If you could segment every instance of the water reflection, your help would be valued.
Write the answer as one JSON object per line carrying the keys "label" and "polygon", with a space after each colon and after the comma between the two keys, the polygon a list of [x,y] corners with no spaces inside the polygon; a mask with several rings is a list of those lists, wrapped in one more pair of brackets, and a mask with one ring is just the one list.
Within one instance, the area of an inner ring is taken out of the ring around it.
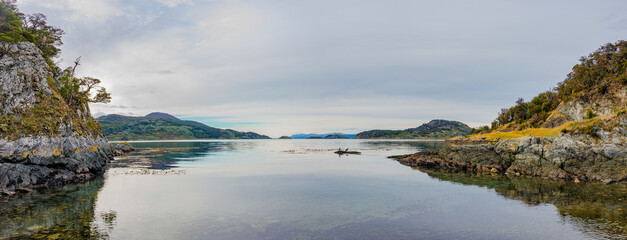
{"label": "water reflection", "polygon": [[111,164],[111,168],[127,168],[125,167],[165,170],[176,168],[177,163],[184,161],[195,161],[205,156],[211,155],[220,152],[246,151],[254,148],[259,142],[251,141],[242,141],[238,142],[230,141],[203,141],[179,142],[176,141],[172,142],[134,142],[130,143],[137,149],[134,153],[125,156],[119,157]]}
{"label": "water reflection", "polygon": [[[22,239],[26,238],[43,239],[73,239],[96,238],[106,238],[109,232],[113,229],[113,224],[108,231],[97,228],[92,224],[96,216],[94,209],[97,194],[103,185],[103,178],[97,178],[86,183],[70,185],[53,189],[39,190],[29,194],[0,198],[0,239]],[[108,216],[109,219],[115,219],[115,212],[112,216]]]}
{"label": "water reflection", "polygon": [[449,172],[440,170],[418,169],[434,178],[444,181],[485,187],[494,191],[505,198],[518,200],[530,205],[551,204],[557,207],[562,220],[573,226],[590,238],[599,239],[624,239],[627,235],[627,184],[616,184],[608,185],[597,183],[578,183],[551,181],[525,177],[520,177],[498,174]]}
{"label": "water reflection", "polygon": [[[139,151],[115,161],[107,174],[104,186],[102,178],[89,182],[0,200],[0,238],[49,238],[71,239],[98,238],[129,239],[141,237],[148,239],[424,239],[565,239],[592,238],[622,238],[626,236],[627,219],[625,214],[627,189],[625,185],[579,184],[547,181],[502,175],[484,175],[423,170],[431,177],[413,171],[390,160],[386,156],[447,146],[442,142],[327,140],[321,141],[267,140],[260,141],[166,142],[132,143]],[[339,146],[360,151],[362,155],[343,156],[340,162],[333,153]],[[137,169],[148,170],[152,174],[112,174]],[[155,173],[187,170],[191,172],[180,175]],[[473,185],[495,190],[488,192]]]}
{"label": "water reflection", "polygon": [[360,144],[364,146],[369,148],[381,150],[392,149],[397,149],[401,148],[408,149],[412,149],[416,151],[422,151],[430,149],[435,149],[445,147],[451,144],[441,141],[394,141],[388,140],[390,141],[365,141]]}

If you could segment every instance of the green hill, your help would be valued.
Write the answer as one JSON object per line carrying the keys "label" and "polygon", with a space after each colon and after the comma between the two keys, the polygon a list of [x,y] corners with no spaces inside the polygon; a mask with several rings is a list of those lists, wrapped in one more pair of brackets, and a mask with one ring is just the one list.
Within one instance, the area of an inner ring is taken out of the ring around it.
{"label": "green hill", "polygon": [[186,120],[181,120],[173,116],[166,113],[151,113],[143,117],[138,117],[124,116],[115,114],[103,116],[96,119],[99,123],[105,134],[111,140],[149,140],[182,139],[269,139],[269,137],[252,132],[239,132],[234,130],[214,128],[198,122]]}
{"label": "green hill", "polygon": [[465,124],[457,121],[439,120],[433,120],[428,123],[426,123],[416,128],[411,128],[403,130],[372,130],[359,133],[355,138],[358,139],[370,139],[374,138],[393,139],[447,139],[452,137],[470,134],[471,128]]}

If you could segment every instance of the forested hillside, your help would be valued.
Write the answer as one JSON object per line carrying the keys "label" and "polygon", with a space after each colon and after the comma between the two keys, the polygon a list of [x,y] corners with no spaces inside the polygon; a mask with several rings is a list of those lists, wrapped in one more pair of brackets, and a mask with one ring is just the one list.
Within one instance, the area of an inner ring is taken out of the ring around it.
{"label": "forested hillside", "polygon": [[240,132],[235,130],[214,128],[198,122],[193,121],[181,120],[171,115],[164,113],[152,113],[142,117],[132,117],[113,114],[104,116],[97,118],[106,136],[111,140],[150,140],[173,139],[267,139],[270,137],[252,132]]}
{"label": "forested hillside", "polygon": [[355,138],[362,139],[380,138],[391,139],[418,139],[422,138],[439,139],[445,139],[457,136],[466,135],[470,133],[471,129],[470,127],[463,123],[455,121],[441,120],[433,120],[428,123],[426,123],[416,128],[411,128],[403,130],[372,130],[359,133]]}

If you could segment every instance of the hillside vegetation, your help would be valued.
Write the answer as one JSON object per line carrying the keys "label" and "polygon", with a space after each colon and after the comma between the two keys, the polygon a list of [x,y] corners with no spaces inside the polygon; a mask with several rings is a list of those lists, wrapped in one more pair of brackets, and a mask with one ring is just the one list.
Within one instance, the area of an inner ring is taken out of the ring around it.
{"label": "hillside vegetation", "polygon": [[457,121],[439,120],[433,120],[428,123],[423,124],[416,128],[411,128],[403,130],[371,130],[362,132],[356,135],[355,139],[371,139],[375,138],[384,139],[443,139],[470,134],[471,128],[465,124]]}
{"label": "hillside vegetation", "polygon": [[[624,114],[627,108],[627,41],[622,40],[615,43],[608,43],[587,56],[580,58],[580,63],[575,65],[564,81],[559,83],[553,90],[541,93],[528,102],[519,97],[514,106],[502,109],[491,125],[473,129],[471,138],[498,139],[509,139],[527,135],[538,136],[555,136],[560,132],[586,132],[593,133],[592,128],[604,125],[611,124],[613,118]],[[599,116],[605,116],[605,118],[577,123],[584,120],[592,120]]]}
{"label": "hillside vegetation", "polygon": [[175,139],[267,139],[270,137],[252,132],[239,132],[234,130],[214,128],[198,122],[193,121],[181,120],[171,115],[163,113],[151,113],[144,117],[134,117],[118,115],[113,114],[97,118],[106,136],[111,140],[152,140]]}

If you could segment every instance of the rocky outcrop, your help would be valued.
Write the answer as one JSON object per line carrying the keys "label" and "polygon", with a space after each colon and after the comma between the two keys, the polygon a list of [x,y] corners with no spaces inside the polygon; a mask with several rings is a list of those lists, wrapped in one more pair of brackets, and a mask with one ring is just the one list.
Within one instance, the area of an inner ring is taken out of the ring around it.
{"label": "rocky outcrop", "polygon": [[15,44],[1,44],[0,50],[0,193],[11,194],[17,191],[27,191],[37,187],[58,185],[83,181],[102,173],[108,160],[112,159],[113,155],[106,138],[102,133],[98,124],[91,116],[87,105],[70,107],[63,99],[57,89],[54,71],[45,61],[40,51],[33,43],[24,43]]}
{"label": "rocky outcrop", "polygon": [[595,134],[573,134],[563,133],[556,137],[534,137],[530,136],[519,139],[504,141],[494,144],[490,144],[467,146],[459,146],[433,150],[397,157],[400,163],[411,166],[478,172],[496,172],[520,175],[534,176],[546,179],[558,180],[589,181],[598,181],[606,183],[627,181],[627,118],[624,114],[618,118],[614,128],[609,131],[601,128],[594,128]]}
{"label": "rocky outcrop", "polygon": [[114,156],[121,156],[131,152],[135,151],[135,148],[127,142],[117,142],[115,143],[110,143],[110,147],[112,152],[113,152]]}
{"label": "rocky outcrop", "polygon": [[580,121],[586,119],[587,112],[589,111],[598,116],[602,116],[611,115],[615,113],[617,109],[627,106],[627,88],[619,88],[611,89],[605,94],[599,95],[599,94],[581,98],[574,100],[560,103],[557,108],[556,108],[542,125],[542,127],[549,128],[557,127],[569,121]]}

